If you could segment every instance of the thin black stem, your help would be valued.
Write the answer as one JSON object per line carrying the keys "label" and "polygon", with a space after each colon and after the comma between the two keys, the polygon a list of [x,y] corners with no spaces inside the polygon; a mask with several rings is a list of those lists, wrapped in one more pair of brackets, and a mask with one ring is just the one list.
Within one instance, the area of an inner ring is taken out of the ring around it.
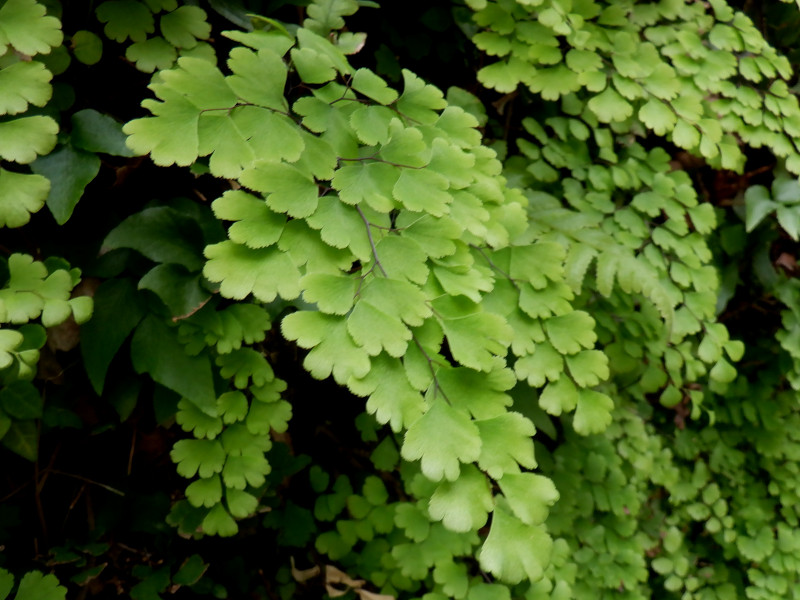
{"label": "thin black stem", "polygon": [[380,261],[375,243],[371,231],[371,227],[370,223],[358,204],[354,206],[361,217],[365,225],[368,238],[376,265],[384,275],[384,277],[388,277],[388,275]]}
{"label": "thin black stem", "polygon": [[405,168],[409,169],[420,170],[425,168],[425,166],[414,166],[397,163],[385,160],[386,159],[376,158],[377,153],[371,156],[359,158],[348,158],[338,157],[337,160],[339,161],[352,162],[360,162],[371,161],[378,162],[401,168]]}
{"label": "thin black stem", "polygon": [[484,259],[486,260],[490,267],[502,275],[519,291],[519,287],[515,279],[502,269],[498,267],[484,251],[481,247],[471,244],[470,243],[470,247],[479,252]]}

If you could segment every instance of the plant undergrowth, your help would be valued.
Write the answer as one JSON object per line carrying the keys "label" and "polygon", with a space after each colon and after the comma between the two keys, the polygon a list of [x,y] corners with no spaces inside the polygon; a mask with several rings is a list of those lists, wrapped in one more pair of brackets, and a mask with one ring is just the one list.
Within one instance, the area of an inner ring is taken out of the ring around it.
{"label": "plant undergrowth", "polygon": [[425,3],[112,0],[99,3],[5,0],[0,7],[0,432],[4,483],[0,490],[0,598],[23,600],[122,595],[141,600],[172,597],[526,600],[583,598],[732,600],[800,597],[798,459],[800,452],[800,289],[796,254],[800,230],[800,122],[793,48],[800,16],[792,3],[563,0],[475,0]]}

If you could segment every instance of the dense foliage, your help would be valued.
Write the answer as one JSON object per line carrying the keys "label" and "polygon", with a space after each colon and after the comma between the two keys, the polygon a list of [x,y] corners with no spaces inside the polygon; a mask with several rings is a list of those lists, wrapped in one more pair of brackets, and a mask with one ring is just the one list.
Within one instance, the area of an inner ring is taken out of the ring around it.
{"label": "dense foliage", "polygon": [[23,600],[120,595],[142,600],[170,597],[551,600],[595,598],[708,600],[800,598],[800,288],[796,253],[800,232],[800,118],[795,75],[800,18],[795,4],[611,0],[470,0],[455,2],[109,0],[105,2],[0,0],[0,299],[0,598]]}

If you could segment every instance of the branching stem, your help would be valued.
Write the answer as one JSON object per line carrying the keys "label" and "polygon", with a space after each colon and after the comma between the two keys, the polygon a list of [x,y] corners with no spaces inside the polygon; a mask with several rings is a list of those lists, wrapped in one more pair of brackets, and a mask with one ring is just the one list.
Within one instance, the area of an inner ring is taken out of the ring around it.
{"label": "branching stem", "polygon": [[371,225],[367,218],[358,204],[354,206],[361,217],[365,225],[368,238],[376,265],[385,277],[389,277],[380,261],[375,243],[371,231]]}

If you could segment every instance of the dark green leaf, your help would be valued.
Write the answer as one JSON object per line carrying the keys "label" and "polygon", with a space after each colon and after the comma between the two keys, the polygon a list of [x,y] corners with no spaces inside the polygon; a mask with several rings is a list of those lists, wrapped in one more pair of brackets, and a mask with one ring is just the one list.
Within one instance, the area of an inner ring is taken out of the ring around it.
{"label": "dark green leaf", "polygon": [[202,280],[199,274],[190,272],[183,265],[171,263],[157,265],[141,278],[138,285],[139,289],[148,289],[155,293],[164,303],[175,318],[185,317],[192,314],[200,308],[207,302],[211,295],[202,285]]}
{"label": "dark green leaf", "polygon": [[126,136],[122,131],[122,124],[108,115],[103,114],[93,109],[85,109],[75,113],[71,118],[72,131],[70,137],[71,144],[75,147],[92,152],[104,153],[119,156],[135,156],[134,152],[125,145]]}
{"label": "dark green leaf", "polygon": [[210,362],[207,355],[189,356],[178,340],[176,329],[169,327],[159,317],[147,316],[138,326],[131,342],[131,359],[137,373],[148,373],[155,381],[176,392],[193,403],[204,412],[212,416],[216,415],[216,395],[214,389]]}
{"label": "dark green leaf", "polygon": [[10,416],[20,420],[42,418],[43,400],[40,393],[31,383],[23,381],[18,381],[10,384],[0,390],[0,407]]}
{"label": "dark green leaf", "polygon": [[134,249],[155,262],[181,264],[191,271],[198,271],[204,266],[203,253],[204,244],[201,230],[196,221],[169,207],[156,207],[147,209],[130,216],[108,234],[103,243],[103,249],[128,248]]}
{"label": "dark green leaf", "polygon": [[13,422],[11,426],[2,439],[2,443],[5,447],[26,459],[32,461],[36,460],[38,453],[38,440],[39,436],[37,427],[35,422],[30,420]]}
{"label": "dark green leaf", "polygon": [[49,154],[40,157],[32,163],[31,168],[35,173],[47,177],[51,184],[49,193],[46,202],[57,223],[61,226],[68,221],[72,214],[75,207],[81,198],[87,185],[95,178],[100,168],[100,161],[94,154],[76,149],[68,144]]}
{"label": "dark green leaf", "polygon": [[96,291],[94,297],[95,310],[92,319],[81,327],[81,350],[85,368],[93,387],[98,394],[102,393],[107,370],[122,344],[144,315],[136,290],[132,282],[126,279],[112,279],[101,284]]}

